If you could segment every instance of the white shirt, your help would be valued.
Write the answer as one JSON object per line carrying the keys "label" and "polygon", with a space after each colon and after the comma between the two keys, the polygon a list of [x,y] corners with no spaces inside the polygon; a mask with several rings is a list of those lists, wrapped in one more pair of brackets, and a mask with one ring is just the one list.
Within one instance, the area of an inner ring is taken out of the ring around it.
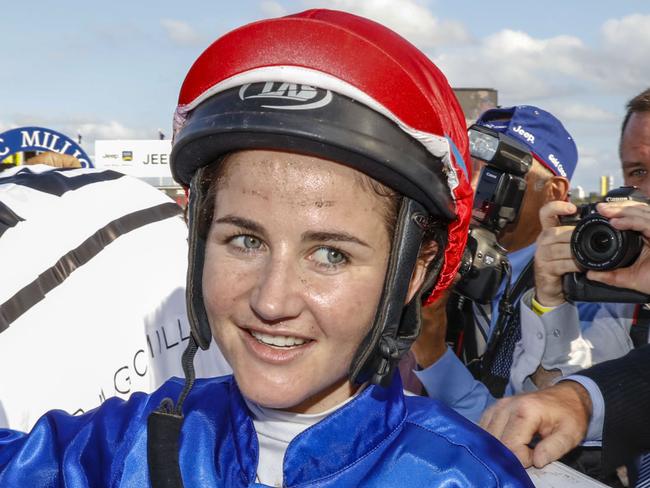
{"label": "white shirt", "polygon": [[590,303],[582,302],[575,304],[567,302],[540,316],[532,310],[531,301],[535,289],[528,291],[521,299],[521,312],[522,336],[515,348],[511,373],[511,383],[516,393],[537,390],[530,377],[540,365],[548,370],[559,369],[566,376],[604,361],[620,357],[628,353],[633,347],[630,331],[634,316],[635,304],[621,303]]}
{"label": "white shirt", "polygon": [[319,422],[332,413],[348,403],[361,392],[363,388],[359,388],[355,394],[343,402],[323,412],[315,414],[301,414],[263,407],[245,399],[247,405],[251,412],[255,429],[258,437],[259,451],[259,456],[257,472],[257,481],[263,484],[275,487],[283,487],[283,461],[286,450],[290,442],[303,431]]}
{"label": "white shirt", "polygon": [[[45,411],[58,407],[72,413],[80,413],[96,407],[105,399],[114,396],[126,398],[134,391],[151,392],[171,376],[183,376],[180,358],[187,342],[189,327],[185,307],[185,285],[187,262],[187,228],[172,200],[155,188],[137,179],[116,173],[85,168],[62,171],[43,165],[13,167],[0,173],[0,205],[5,210],[0,242],[0,412],[0,426],[27,431]],[[230,368],[214,345],[208,352],[200,351],[196,361],[198,376],[216,376],[230,373]],[[53,271],[57,278],[31,292],[42,275]],[[136,225],[121,225],[132,215]],[[63,266],[65,273],[58,272],[61,262],[75,264]],[[18,218],[7,218],[7,208]]]}

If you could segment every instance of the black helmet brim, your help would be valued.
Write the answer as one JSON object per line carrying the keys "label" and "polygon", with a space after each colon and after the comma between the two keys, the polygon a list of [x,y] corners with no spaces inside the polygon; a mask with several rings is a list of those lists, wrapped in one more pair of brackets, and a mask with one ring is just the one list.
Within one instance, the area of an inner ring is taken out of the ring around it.
{"label": "black helmet brim", "polygon": [[197,169],[210,164],[229,152],[250,149],[274,149],[318,156],[350,166],[423,205],[430,214],[448,220],[454,219],[454,207],[446,181],[441,160],[432,155],[424,146],[401,130],[394,122],[373,110],[345,96],[333,94],[330,102],[322,107],[303,110],[287,110],[266,108],[263,101],[240,99],[239,90],[235,88],[213,96],[199,105],[176,136],[171,156],[171,167],[174,178],[187,187]]}

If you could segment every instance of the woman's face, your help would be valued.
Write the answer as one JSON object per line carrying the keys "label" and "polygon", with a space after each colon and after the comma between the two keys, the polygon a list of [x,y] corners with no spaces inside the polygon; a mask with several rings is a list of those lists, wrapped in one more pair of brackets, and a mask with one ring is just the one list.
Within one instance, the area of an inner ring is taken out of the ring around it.
{"label": "woman's face", "polygon": [[213,218],[207,241],[203,281],[204,300],[212,332],[224,355],[232,367],[239,386],[247,398],[264,406],[308,413],[324,411],[349,397],[354,390],[346,377],[352,358],[371,325],[380,297],[388,260],[390,241],[384,218],[386,201],[361,182],[361,174],[352,169],[320,158],[273,151],[252,150],[234,153],[224,162],[227,166],[218,186]]}

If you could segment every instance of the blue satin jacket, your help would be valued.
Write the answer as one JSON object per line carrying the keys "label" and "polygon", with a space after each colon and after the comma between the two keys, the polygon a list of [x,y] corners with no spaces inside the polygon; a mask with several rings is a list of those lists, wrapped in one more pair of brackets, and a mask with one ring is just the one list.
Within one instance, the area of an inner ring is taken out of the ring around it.
{"label": "blue satin jacket", "polygon": [[[353,400],[295,438],[289,446],[284,459],[284,485],[288,487],[481,487],[533,487],[532,483],[515,457],[491,436],[443,405],[425,397],[405,397],[397,376],[389,388],[370,386]],[[147,461],[147,416],[166,397],[177,398],[182,386],[182,380],[172,379],[151,395],[135,393],[128,402],[111,398],[96,410],[80,416],[72,416],[60,411],[52,411],[43,416],[28,435],[0,429],[0,487],[150,487]],[[180,438],[180,467],[185,487],[237,487],[262,486],[255,483],[258,454],[257,437],[245,403],[233,378],[226,377],[198,381],[184,404],[185,419]]]}

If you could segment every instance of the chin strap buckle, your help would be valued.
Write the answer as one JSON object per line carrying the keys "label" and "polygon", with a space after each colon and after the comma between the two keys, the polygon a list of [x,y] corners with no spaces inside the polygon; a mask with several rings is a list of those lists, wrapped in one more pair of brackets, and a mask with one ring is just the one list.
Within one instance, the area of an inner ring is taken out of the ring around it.
{"label": "chin strap buckle", "polygon": [[376,370],[371,381],[374,384],[378,384],[386,387],[391,383],[393,369],[400,357],[396,339],[389,337],[382,337],[379,344],[379,352],[381,357],[378,362]]}
{"label": "chin strap buckle", "polygon": [[399,358],[399,352],[396,339],[392,337],[382,337],[380,341],[379,347],[382,358],[389,360],[395,360]]}

